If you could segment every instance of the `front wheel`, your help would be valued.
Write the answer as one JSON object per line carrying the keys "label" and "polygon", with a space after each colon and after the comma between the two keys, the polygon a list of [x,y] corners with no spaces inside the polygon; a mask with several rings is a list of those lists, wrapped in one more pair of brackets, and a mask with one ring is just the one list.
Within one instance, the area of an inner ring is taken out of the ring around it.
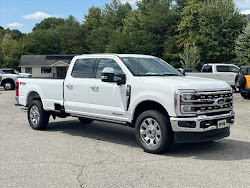
{"label": "front wheel", "polygon": [[135,125],[135,134],[138,144],[142,147],[145,152],[152,153],[161,153],[166,151],[169,147],[173,139],[173,134],[172,132],[170,123],[167,117],[166,117],[160,112],[154,110],[150,110],[142,113],[137,119]]}
{"label": "front wheel", "polygon": [[42,105],[41,101],[37,100],[34,100],[29,104],[27,114],[29,123],[32,128],[36,130],[42,130],[46,128],[48,124],[49,120],[49,113],[43,109],[43,105]]}

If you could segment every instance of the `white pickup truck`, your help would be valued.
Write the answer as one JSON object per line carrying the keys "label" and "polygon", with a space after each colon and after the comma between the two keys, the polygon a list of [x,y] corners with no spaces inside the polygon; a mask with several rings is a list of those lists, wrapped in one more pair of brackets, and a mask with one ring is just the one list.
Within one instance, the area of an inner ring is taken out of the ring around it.
{"label": "white pickup truck", "polygon": [[82,123],[90,123],[94,120],[104,121],[127,125],[135,128],[135,135],[139,144],[146,152],[155,153],[159,153],[167,150],[172,141],[180,143],[189,142],[204,142],[229,136],[230,132],[230,127],[234,121],[233,100],[231,87],[224,81],[216,81],[208,79],[185,77],[164,61],[156,57],[144,55],[92,54],[94,55],[83,55],[74,57],[71,62],[65,79],[59,79],[19,78],[16,84],[16,99],[18,104],[24,106],[27,111],[27,115],[30,126],[34,129],[44,129],[48,124],[50,116],[63,118],[69,116],[78,117]]}
{"label": "white pickup truck", "polygon": [[185,73],[186,76],[191,76],[195,77],[208,78],[222,80],[227,82],[231,87],[235,88],[235,79],[240,69],[240,68],[235,65],[231,64],[206,64],[202,66],[201,73]]}
{"label": "white pickup truck", "polygon": [[0,71],[0,86],[3,86],[5,90],[11,90],[15,89],[15,79],[16,81],[18,77],[31,77],[31,74],[20,74],[22,75],[7,73],[1,70]]}

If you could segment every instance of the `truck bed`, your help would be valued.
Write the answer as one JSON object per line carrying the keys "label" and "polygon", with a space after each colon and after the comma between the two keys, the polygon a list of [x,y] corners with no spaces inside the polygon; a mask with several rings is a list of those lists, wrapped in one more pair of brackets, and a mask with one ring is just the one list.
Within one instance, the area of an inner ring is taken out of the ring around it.
{"label": "truck bed", "polygon": [[22,105],[26,106],[28,101],[27,96],[29,96],[31,92],[35,93],[33,92],[39,93],[40,97],[41,98],[45,108],[45,110],[51,111],[49,110],[55,110],[54,103],[58,104],[63,105],[63,101],[64,91],[63,87],[64,85],[64,79],[52,78],[18,78],[19,84],[19,103]]}

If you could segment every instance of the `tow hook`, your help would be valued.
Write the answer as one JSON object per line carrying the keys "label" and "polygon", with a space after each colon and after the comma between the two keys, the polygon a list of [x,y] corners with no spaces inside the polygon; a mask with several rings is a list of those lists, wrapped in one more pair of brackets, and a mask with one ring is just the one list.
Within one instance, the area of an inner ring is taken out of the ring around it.
{"label": "tow hook", "polygon": [[20,111],[23,112],[27,112],[29,110],[26,108],[21,108]]}

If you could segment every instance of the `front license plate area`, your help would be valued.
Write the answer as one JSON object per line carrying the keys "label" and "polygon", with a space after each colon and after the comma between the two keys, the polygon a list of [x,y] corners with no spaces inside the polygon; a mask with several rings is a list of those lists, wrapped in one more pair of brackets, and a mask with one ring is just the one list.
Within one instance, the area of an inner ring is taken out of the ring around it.
{"label": "front license plate area", "polygon": [[222,120],[218,120],[217,124],[218,128],[219,129],[227,127],[226,126],[226,119]]}

